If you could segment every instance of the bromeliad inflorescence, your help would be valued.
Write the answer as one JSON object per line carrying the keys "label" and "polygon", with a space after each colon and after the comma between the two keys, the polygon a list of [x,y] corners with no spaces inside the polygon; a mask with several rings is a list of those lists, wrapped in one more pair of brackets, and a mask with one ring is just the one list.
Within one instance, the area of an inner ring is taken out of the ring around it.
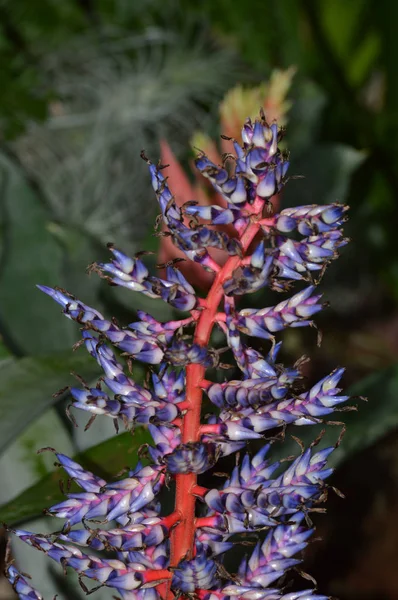
{"label": "bromeliad inflorescence", "polygon": [[[234,141],[235,157],[228,155],[222,167],[213,163],[202,153],[195,164],[226,202],[224,206],[177,205],[161,167],[147,162],[166,228],[165,233],[185,256],[213,274],[213,284],[205,299],[200,298],[173,262],[165,266],[164,276],[151,275],[140,253],[131,259],[111,244],[112,261],[91,267],[109,282],[158,299],[185,313],[179,320],[162,323],[140,310],[137,321],[123,328],[63,290],[39,287],[63,307],[64,314],[82,326],[83,344],[105,373],[97,386],[71,388],[72,405],[95,415],[106,415],[130,429],[137,425],[148,427],[153,439],[149,464],[140,464],[117,482],[106,482],[60,453],[57,460],[83,491],[68,494],[66,500],[48,509],[47,513],[65,520],[62,531],[49,536],[16,529],[12,533],[61,564],[76,571],[85,591],[91,578],[99,587],[107,586],[125,600],[169,600],[175,598],[217,600],[240,598],[247,600],[327,600],[312,588],[292,593],[286,573],[300,563],[300,556],[312,532],[309,514],[326,496],[327,459],[333,448],[316,451],[313,444],[288,466],[267,459],[272,440],[289,424],[310,425],[321,422],[348,398],[337,389],[343,370],[336,370],[305,392],[299,387],[300,361],[288,368],[276,362],[281,343],[274,338],[285,328],[311,326],[313,316],[323,308],[314,286],[345,240],[340,229],[348,207],[338,204],[289,208],[272,215],[271,198],[285,186],[289,157],[277,147],[283,133],[262,114],[254,123],[247,119],[242,132],[243,146]],[[244,296],[266,287],[286,293],[294,283],[303,284],[293,295],[265,309],[241,308]],[[236,364],[234,379],[215,381],[215,370],[228,367],[220,362],[221,351],[210,346],[213,327],[220,328]],[[213,488],[201,485],[212,479],[197,477],[211,469],[221,458],[236,452],[236,465],[223,485]],[[235,574],[230,574],[224,560],[235,543],[248,537],[257,541]],[[9,565],[8,576],[20,598],[41,598],[24,575]],[[133,359],[151,365],[151,378],[144,386],[133,381],[128,365]],[[158,493],[175,482],[175,509],[167,515],[161,508]],[[211,248],[222,249],[230,256],[222,267],[212,257]],[[206,397],[215,410],[203,418],[202,398]],[[233,226],[235,234],[230,237],[219,225]],[[259,351],[261,343],[269,346],[265,355]],[[246,447],[255,441],[255,452]]]}

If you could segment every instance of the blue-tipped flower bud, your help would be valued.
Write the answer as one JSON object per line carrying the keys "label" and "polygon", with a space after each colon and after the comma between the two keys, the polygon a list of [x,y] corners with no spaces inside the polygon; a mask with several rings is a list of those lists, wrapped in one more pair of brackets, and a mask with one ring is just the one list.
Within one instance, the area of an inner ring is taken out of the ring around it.
{"label": "blue-tipped flower bud", "polygon": [[204,551],[198,553],[194,559],[182,561],[176,568],[173,573],[172,586],[173,589],[183,593],[193,593],[197,589],[208,589],[213,587],[218,583],[217,578],[217,568],[214,561],[206,557]]}
{"label": "blue-tipped flower bud", "polygon": [[175,474],[195,473],[200,474],[210,469],[217,462],[217,446],[213,443],[193,443],[183,444],[175,448],[173,452],[165,456],[164,459],[168,472]]}
{"label": "blue-tipped flower bud", "polygon": [[9,565],[6,570],[6,575],[15,592],[21,600],[43,600],[42,595],[34,589],[31,585],[29,581],[29,576],[25,574],[23,576],[13,565]]}

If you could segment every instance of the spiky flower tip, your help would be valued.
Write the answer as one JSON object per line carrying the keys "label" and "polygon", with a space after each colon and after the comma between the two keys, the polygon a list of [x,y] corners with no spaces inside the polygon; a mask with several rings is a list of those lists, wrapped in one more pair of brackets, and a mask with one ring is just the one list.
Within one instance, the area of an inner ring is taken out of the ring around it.
{"label": "spiky flower tip", "polygon": [[[289,157],[277,147],[282,134],[275,123],[268,125],[263,114],[253,122],[247,119],[242,132],[243,146],[234,141],[236,157],[227,156],[228,164],[215,165],[203,153],[196,160],[197,167],[225,200],[225,206],[177,205],[160,167],[148,162],[151,179],[169,236],[188,261],[193,261],[216,276],[206,299],[199,298],[175,264],[168,264],[162,277],[151,274],[139,253],[132,259],[110,244],[111,260],[91,267],[111,284],[121,286],[160,300],[185,313],[174,321],[162,323],[140,310],[137,321],[124,328],[59,288],[38,287],[62,306],[64,314],[82,327],[83,344],[105,373],[95,387],[71,388],[72,405],[93,415],[106,415],[131,430],[135,425],[147,425],[154,442],[148,449],[150,464],[139,464],[116,483],[105,481],[60,453],[57,460],[83,491],[67,494],[66,500],[48,509],[46,513],[64,520],[63,531],[47,536],[16,529],[14,535],[63,565],[76,571],[83,590],[107,586],[125,600],[170,600],[174,598],[213,600],[240,598],[247,600],[326,600],[313,589],[287,591],[287,573],[301,561],[300,555],[312,532],[309,515],[326,498],[329,448],[315,451],[312,444],[286,468],[285,463],[268,460],[270,445],[287,426],[320,424],[348,398],[337,387],[344,371],[338,368],[305,392],[298,363],[286,367],[276,362],[281,343],[275,339],[284,328],[312,326],[314,315],[322,309],[321,296],[315,292],[317,279],[347,241],[340,231],[348,208],[339,204],[302,206],[272,214],[270,198],[285,186]],[[197,477],[212,468],[224,456],[244,450],[251,440],[257,440],[257,454],[239,453],[236,466],[221,488],[205,488]],[[237,364],[233,380],[213,382],[214,368],[224,368],[220,349],[211,348],[212,329],[218,325]],[[242,297],[266,287],[283,293],[302,282],[304,286],[273,306],[261,309],[244,308]],[[225,559],[240,537],[246,539],[258,540],[249,556],[244,557],[236,574],[227,573]],[[7,574],[20,598],[40,598],[27,579],[10,566]],[[175,509],[167,515],[158,502],[158,492],[175,480]],[[143,386],[133,380],[129,367],[132,359],[151,365],[151,376]],[[223,248],[230,256],[222,268],[209,254],[208,247]],[[204,394],[214,406],[212,414],[202,418],[201,407]],[[234,227],[233,239],[216,227],[227,224]],[[270,346],[264,355],[258,348],[262,343]],[[249,345],[252,338],[260,338],[255,349]]]}

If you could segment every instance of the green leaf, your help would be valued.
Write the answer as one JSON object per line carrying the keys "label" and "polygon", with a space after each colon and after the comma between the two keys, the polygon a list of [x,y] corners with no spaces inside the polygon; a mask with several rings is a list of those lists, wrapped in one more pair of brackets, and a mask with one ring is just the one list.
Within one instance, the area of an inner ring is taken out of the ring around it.
{"label": "green leaf", "polygon": [[105,246],[101,242],[97,240],[87,231],[63,224],[63,225],[51,223],[49,229],[54,236],[61,243],[65,250],[65,256],[63,272],[63,286],[75,296],[87,304],[94,307],[98,310],[103,311],[98,298],[101,287],[104,287],[104,283],[97,274],[90,276],[87,272],[87,267],[94,262],[106,261],[109,257],[109,252]]}
{"label": "green leaf", "polygon": [[358,413],[353,413],[347,416],[347,437],[336,453],[339,461],[354,453],[370,446],[397,426],[398,422],[398,366],[396,365],[370,375],[350,388],[348,392],[352,395],[363,395],[369,400],[366,404],[360,403]]}
{"label": "green leaf", "polygon": [[[33,423],[14,441],[0,457],[0,479],[2,483],[0,490],[0,505],[8,502],[54,469],[54,455],[50,452],[37,454],[36,451],[43,446],[56,446],[58,451],[68,455],[75,454],[71,440],[56,410],[52,408]],[[44,598],[53,598],[56,591],[50,582],[50,565],[42,553],[32,552],[26,544],[13,543],[13,557],[19,564],[23,564],[34,576],[34,580],[39,586]],[[25,523],[25,528],[30,531],[39,531],[43,534],[50,534],[54,527],[54,521],[43,516],[43,517]],[[76,595],[67,596],[60,594],[58,600],[76,599]]]}
{"label": "green leaf", "polygon": [[0,329],[6,341],[10,340],[11,349],[18,354],[42,354],[63,349],[71,345],[77,338],[77,330],[60,315],[60,311],[56,304],[48,302],[36,288],[36,284],[53,285],[62,285],[61,272],[63,257],[62,249],[48,229],[49,217],[40,197],[26,179],[22,171],[4,156],[0,155],[0,175],[2,194],[0,201],[4,234],[1,241],[2,247],[2,263],[0,267]]}
{"label": "green leaf", "polygon": [[0,363],[0,453],[24,430],[28,424],[38,417],[50,406],[57,402],[51,394],[74,381],[66,375],[73,370],[86,379],[90,379],[99,374],[99,367],[89,354],[83,352],[73,353],[69,350],[43,357],[16,359],[6,359]]}
{"label": "green leaf", "polygon": [[396,68],[398,57],[398,38],[396,34],[396,25],[398,17],[398,4],[389,0],[373,0],[371,10],[377,24],[382,48],[381,64],[386,77],[385,84],[386,89],[385,94],[385,104],[383,108],[384,117],[386,117],[385,144],[389,143],[392,150],[396,152],[398,137],[398,120],[396,107],[398,102],[398,79],[396,75]]}
{"label": "green leaf", "polygon": [[[163,322],[175,318],[175,312],[171,306],[161,300],[147,297],[143,294],[139,292],[136,292],[120,287],[109,288],[113,297],[125,308],[135,313],[138,310],[142,310],[151,314],[156,319]],[[181,316],[176,318],[182,318]]]}
{"label": "green leaf", "polygon": [[320,16],[326,34],[334,50],[341,60],[350,61],[353,50],[355,38],[357,37],[357,31],[361,24],[361,16],[364,10],[364,0],[358,0],[355,2],[347,2],[344,0],[336,0],[329,2],[319,4]]}
{"label": "green leaf", "polygon": [[58,451],[68,455],[74,454],[78,451],[74,445],[64,424],[54,408],[51,408],[28,426],[7,448],[0,456],[0,478],[2,482],[0,489],[0,505],[11,500],[25,489],[38,481],[48,474],[53,471],[54,459],[50,453],[36,453],[41,447],[56,447]]}
{"label": "green leaf", "polygon": [[[358,405],[358,411],[346,413],[336,413],[330,416],[330,420],[343,421],[347,428],[346,432],[339,447],[334,451],[330,458],[331,466],[337,466],[354,454],[372,445],[389,432],[395,429],[398,424],[398,364],[388,368],[370,375],[349,388],[347,393],[352,396],[363,396],[368,399],[368,403],[353,398],[352,404]],[[272,450],[273,459],[299,453],[299,448],[296,442],[288,436],[293,435],[298,437],[307,447],[326,426],[316,426],[288,427],[285,442],[276,444]],[[341,426],[327,426],[320,447],[331,446],[335,444],[341,431]]]}
{"label": "green leaf", "polygon": [[0,361],[2,361],[5,359],[12,358],[13,355],[10,352],[6,345],[0,337]]}
{"label": "green leaf", "polygon": [[323,90],[312,81],[304,80],[294,85],[294,94],[296,98],[289,113],[288,141],[287,143],[288,149],[292,151],[292,156],[300,156],[302,152],[307,151],[317,138],[322,124],[321,119],[323,111],[327,103],[327,97]]}
{"label": "green leaf", "polygon": [[365,82],[375,64],[380,52],[381,41],[379,36],[374,33],[370,33],[360,43],[356,51],[352,56],[349,65],[347,65],[347,77],[353,86],[357,87]]}
{"label": "green leaf", "polygon": [[347,195],[352,175],[357,167],[365,160],[366,154],[348,146],[337,144],[313,145],[306,153],[293,160],[289,171],[291,175],[303,175],[304,179],[291,180],[283,193],[283,206],[294,206],[310,204],[326,204],[338,201],[343,202]]}
{"label": "green leaf", "polygon": [[[138,461],[138,447],[151,441],[149,432],[143,428],[135,429],[133,437],[129,432],[118,435],[77,455],[73,459],[87,469],[107,479],[113,477],[126,466],[131,467],[135,466]],[[60,490],[59,481],[67,482],[67,475],[61,470],[57,470],[45,476],[37,483],[33,485],[11,501],[0,507],[0,520],[11,526],[39,516],[44,508],[63,500],[64,496]]]}

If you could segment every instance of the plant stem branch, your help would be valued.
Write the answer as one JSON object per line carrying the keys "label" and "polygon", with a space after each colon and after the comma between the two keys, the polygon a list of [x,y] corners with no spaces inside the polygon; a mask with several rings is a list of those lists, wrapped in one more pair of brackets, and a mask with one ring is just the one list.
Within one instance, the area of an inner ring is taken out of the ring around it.
{"label": "plant stem branch", "polygon": [[[193,473],[176,475],[176,496],[175,511],[181,515],[181,519],[174,529],[171,534],[171,567],[175,567],[185,558],[192,559],[194,555],[195,515],[196,496],[192,493],[197,485],[197,475]],[[200,441],[200,423],[202,399],[203,395],[202,384],[205,377],[205,368],[198,364],[189,364],[186,369],[186,399],[190,405],[190,409],[183,418],[183,422],[181,430],[183,444]],[[224,294],[223,289],[223,283],[230,278],[234,270],[239,266],[241,259],[237,256],[233,256],[227,261],[222,269],[218,272],[207,297],[206,306],[202,311],[197,323],[194,339],[194,343],[204,346],[208,345],[213,327],[215,322],[218,308]],[[242,249],[245,252],[261,227],[256,221],[248,225],[241,238]],[[166,596],[167,600],[172,598],[172,592],[168,591]]]}

